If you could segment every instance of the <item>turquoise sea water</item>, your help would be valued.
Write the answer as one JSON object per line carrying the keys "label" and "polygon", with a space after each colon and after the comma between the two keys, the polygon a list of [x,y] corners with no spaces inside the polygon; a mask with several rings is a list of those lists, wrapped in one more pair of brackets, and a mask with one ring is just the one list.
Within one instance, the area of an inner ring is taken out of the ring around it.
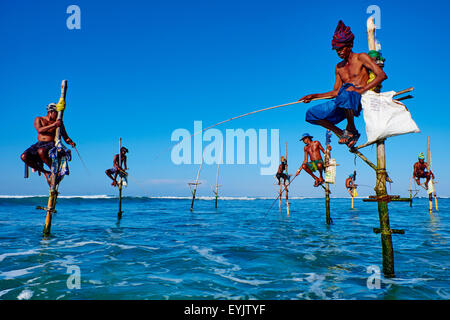
{"label": "turquoise sea water", "polygon": [[[117,221],[118,199],[113,197],[73,198],[59,198],[50,239],[43,241],[42,234],[45,212],[34,209],[38,205],[46,205],[46,197],[0,198],[0,299],[450,299],[450,265],[449,258],[450,222],[450,199],[439,199],[439,213],[429,216],[427,199],[415,199],[412,209],[408,203],[390,203],[391,228],[405,229],[405,235],[393,235],[396,278],[387,280],[381,275],[380,289],[369,289],[367,284],[369,277],[368,268],[382,268],[380,236],[372,232],[372,228],[379,226],[376,203],[364,203],[358,198],[352,211],[350,199],[332,199],[331,206],[334,225],[326,226],[324,199],[291,199],[291,215],[287,217],[284,205],[280,212],[277,205],[266,215],[273,199],[242,198],[219,201],[219,209],[214,209],[214,201],[206,199],[195,201],[195,212],[190,212],[190,199],[175,199],[125,198],[123,202],[124,213],[121,222]],[[79,270],[80,290],[69,285],[76,283],[70,270]]]}

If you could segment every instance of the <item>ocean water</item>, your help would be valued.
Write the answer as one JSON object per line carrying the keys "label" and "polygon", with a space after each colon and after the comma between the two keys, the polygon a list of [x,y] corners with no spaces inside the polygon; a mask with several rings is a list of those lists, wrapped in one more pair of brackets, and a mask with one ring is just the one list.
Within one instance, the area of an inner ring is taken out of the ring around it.
{"label": "ocean water", "polygon": [[406,203],[393,203],[389,204],[391,228],[405,229],[405,235],[393,235],[396,278],[386,280],[381,273],[378,283],[376,269],[382,269],[380,236],[372,232],[372,228],[379,226],[376,203],[365,203],[360,199],[355,200],[355,209],[351,209],[351,199],[331,199],[333,225],[326,226],[324,199],[292,199],[290,216],[286,215],[284,204],[280,211],[277,204],[267,212],[274,199],[243,198],[219,200],[219,208],[215,209],[213,200],[207,197],[196,201],[194,212],[190,212],[190,198],[123,198],[124,213],[121,222],[117,221],[118,198],[96,196],[59,198],[50,239],[42,239],[45,211],[36,210],[34,206],[46,204],[46,197],[0,197],[0,299],[253,299],[450,299],[450,264],[449,260],[450,220],[450,199],[439,199],[439,212],[429,216],[427,199],[415,199],[412,208]]}

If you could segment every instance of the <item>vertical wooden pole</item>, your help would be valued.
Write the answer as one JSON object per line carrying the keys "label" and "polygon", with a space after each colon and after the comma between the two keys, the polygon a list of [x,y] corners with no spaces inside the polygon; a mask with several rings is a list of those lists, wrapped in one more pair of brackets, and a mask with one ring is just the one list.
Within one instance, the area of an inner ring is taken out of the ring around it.
{"label": "vertical wooden pole", "polygon": [[410,191],[409,189],[410,193],[410,207],[412,207],[412,180],[410,177]]}
{"label": "vertical wooden pole", "polygon": [[[291,215],[290,214],[289,202],[288,193],[288,188],[285,179],[284,183],[285,182],[286,201],[287,216]],[[287,142],[285,142],[285,152],[286,170],[286,175],[288,175],[288,166],[287,149]]]}
{"label": "vertical wooden pole", "polygon": [[[432,213],[432,199],[434,195],[435,203],[435,207],[436,211],[440,211],[438,209],[438,205],[435,187],[434,178],[431,178],[429,182],[430,183],[432,183],[432,188],[433,192],[429,194],[429,200],[431,203],[430,208],[430,213]],[[428,136],[427,139],[427,160],[429,167],[429,171],[432,172],[433,172],[432,165],[432,161],[430,143],[430,136]]]}
{"label": "vertical wooden pole", "polygon": [[387,174],[385,164],[385,140],[377,143],[377,183],[375,189],[377,195],[380,226],[381,242],[382,246],[383,266],[383,272],[386,277],[395,277],[394,266],[394,255],[391,235],[392,231],[390,227],[388,207],[388,197],[386,189],[386,176]]}
{"label": "vertical wooden pole", "polygon": [[[58,174],[52,174],[51,179],[49,196],[48,200],[46,216],[45,223],[43,231],[44,236],[50,235],[51,229],[52,220],[52,216],[55,211],[56,202],[58,193],[58,184],[56,180]],[[63,80],[61,86],[61,90],[60,103],[62,99],[65,102],[67,88],[67,80]],[[57,127],[55,134],[55,147],[61,142],[61,127]],[[64,109],[58,112],[57,120],[63,120]]]}
{"label": "vertical wooden pole", "polygon": [[[119,204],[118,219],[120,220],[122,217],[122,212],[123,214],[122,207],[122,179],[120,175],[122,173],[119,173],[119,182],[118,186],[119,192]],[[119,140],[119,166],[122,167],[121,158],[121,143],[122,139],[120,137]]]}
{"label": "vertical wooden pole", "polygon": [[219,186],[218,183],[219,175],[220,159],[218,165],[217,170],[216,183],[215,200],[215,208],[217,208],[218,196],[218,190]]}
{"label": "vertical wooden pole", "polygon": [[283,189],[281,184],[280,184],[279,199],[278,206],[279,204],[279,208],[281,211],[281,203],[282,191]]}
{"label": "vertical wooden pole", "polygon": [[[329,226],[332,222],[330,210],[330,184],[326,182],[325,187],[325,197],[326,217],[326,222]],[[326,170],[329,165],[330,157],[331,159],[331,154],[328,150],[329,143],[327,143],[329,139],[326,139],[326,145],[325,162],[325,166],[324,170],[325,176],[326,178]],[[329,133],[329,130],[327,130],[327,133],[326,138]]]}
{"label": "vertical wooden pole", "polygon": [[[427,162],[429,166],[430,164],[430,138],[428,135],[427,140]],[[428,194],[429,200],[429,214],[432,214],[433,212],[433,204],[432,193],[430,193]],[[433,182],[431,181],[429,181],[428,185],[429,187],[429,184]],[[430,187],[429,188],[428,186],[427,193],[428,191],[428,190]],[[428,170],[431,171],[431,169]]]}
{"label": "vertical wooden pole", "polygon": [[192,200],[191,204],[190,211],[193,211],[194,203],[195,200],[197,187],[199,183],[198,184],[199,176],[202,166],[203,162],[203,158],[202,157],[202,161],[197,173],[196,182],[194,184],[194,191],[192,193]]}
{"label": "vertical wooden pole", "polygon": [[[375,189],[377,196],[380,227],[379,231],[381,236],[383,263],[383,272],[386,277],[395,277],[394,268],[394,257],[392,241],[392,231],[390,228],[388,206],[388,197],[386,189],[386,181],[387,177],[385,155],[385,140],[377,142],[377,159],[376,180],[377,180]],[[367,27],[369,50],[376,50],[375,31],[376,27],[375,26],[373,17],[370,17],[367,21]]]}

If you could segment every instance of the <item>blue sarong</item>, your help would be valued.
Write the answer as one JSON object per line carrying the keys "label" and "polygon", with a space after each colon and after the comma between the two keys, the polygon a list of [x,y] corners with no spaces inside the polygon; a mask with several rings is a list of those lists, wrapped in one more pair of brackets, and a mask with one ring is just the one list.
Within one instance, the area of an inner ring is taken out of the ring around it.
{"label": "blue sarong", "polygon": [[333,100],[320,104],[314,106],[308,109],[306,113],[306,121],[312,124],[317,124],[317,120],[327,120],[334,124],[338,124],[339,123],[346,118],[344,109],[349,109],[353,110],[354,116],[358,117],[362,109],[361,102],[361,95],[354,91],[347,91],[346,89],[354,85],[350,83],[344,83],[340,89],[337,97]]}

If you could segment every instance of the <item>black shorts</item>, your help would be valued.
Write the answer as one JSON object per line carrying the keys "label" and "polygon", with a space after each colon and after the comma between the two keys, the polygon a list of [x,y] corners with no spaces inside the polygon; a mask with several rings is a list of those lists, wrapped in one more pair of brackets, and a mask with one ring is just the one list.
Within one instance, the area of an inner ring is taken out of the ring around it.
{"label": "black shorts", "polygon": [[24,153],[27,153],[33,156],[38,156],[38,150],[43,148],[47,152],[55,146],[54,141],[49,141],[47,142],[41,141],[38,142],[32,145],[27,149],[26,149]]}
{"label": "black shorts", "polygon": [[281,177],[282,178],[285,180],[288,178],[286,174],[282,173],[278,173],[277,172],[276,177],[279,181]]}
{"label": "black shorts", "polygon": [[429,173],[428,172],[424,172],[424,173],[420,175],[416,175],[416,179],[423,178],[427,178],[427,177]]}

